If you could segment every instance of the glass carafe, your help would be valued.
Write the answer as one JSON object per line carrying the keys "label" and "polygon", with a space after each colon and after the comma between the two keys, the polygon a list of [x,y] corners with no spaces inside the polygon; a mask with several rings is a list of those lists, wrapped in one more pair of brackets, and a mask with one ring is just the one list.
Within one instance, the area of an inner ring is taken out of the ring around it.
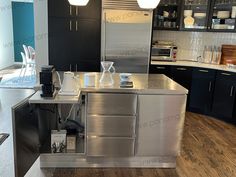
{"label": "glass carafe", "polygon": [[115,69],[113,65],[115,63],[113,62],[107,61],[103,61],[102,60],[101,65],[103,69],[103,72],[99,82],[100,82],[100,85],[104,87],[108,87],[113,85],[114,84],[113,75],[115,73]]}

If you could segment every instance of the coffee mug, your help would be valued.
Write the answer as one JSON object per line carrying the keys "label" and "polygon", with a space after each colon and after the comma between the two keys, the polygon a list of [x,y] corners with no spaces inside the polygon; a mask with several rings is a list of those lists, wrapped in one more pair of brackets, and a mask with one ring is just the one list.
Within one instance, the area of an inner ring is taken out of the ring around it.
{"label": "coffee mug", "polygon": [[85,73],[84,76],[84,86],[87,87],[95,87],[96,78],[96,74],[94,73]]}

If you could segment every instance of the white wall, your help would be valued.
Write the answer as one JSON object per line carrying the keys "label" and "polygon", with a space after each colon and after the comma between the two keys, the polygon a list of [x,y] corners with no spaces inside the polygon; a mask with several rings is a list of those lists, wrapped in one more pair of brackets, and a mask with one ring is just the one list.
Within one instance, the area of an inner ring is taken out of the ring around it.
{"label": "white wall", "polygon": [[178,60],[196,60],[198,56],[203,56],[204,45],[205,46],[211,46],[209,45],[216,46],[220,46],[223,44],[232,44],[236,45],[236,33],[222,33],[202,32],[187,32],[163,31],[155,31],[153,34],[153,39],[156,40],[162,40],[173,41],[178,47],[177,61]]}
{"label": "white wall", "polygon": [[35,32],[35,41],[36,59],[36,68],[37,72],[39,72],[42,65],[48,65],[48,22],[48,15],[47,0],[34,0],[34,14]]}
{"label": "white wall", "polygon": [[0,69],[10,66],[14,64],[14,52],[13,33],[12,12],[11,0],[0,0]]}

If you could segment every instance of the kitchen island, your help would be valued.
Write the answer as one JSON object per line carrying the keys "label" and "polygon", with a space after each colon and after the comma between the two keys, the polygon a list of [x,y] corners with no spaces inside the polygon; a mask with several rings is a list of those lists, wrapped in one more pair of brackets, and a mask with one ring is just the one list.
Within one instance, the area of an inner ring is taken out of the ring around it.
{"label": "kitchen island", "polygon": [[[43,119],[45,116],[45,110],[56,106],[62,108],[69,105],[76,105],[81,108],[81,113],[78,119],[74,119],[84,125],[84,138],[77,141],[79,149],[74,152],[60,153],[51,153],[50,145],[46,148],[41,148],[40,157],[41,167],[132,167],[143,168],[153,167],[174,168],[176,165],[176,157],[179,155],[185,116],[186,100],[188,92],[189,91],[164,75],[133,74],[132,79],[134,86],[133,88],[120,88],[120,79],[118,74],[113,74],[114,85],[110,87],[101,87],[99,81],[101,74],[96,72],[95,87],[86,87],[84,84],[84,73],[78,73],[80,80],[80,91],[76,97],[56,95],[55,99],[45,99],[40,97],[40,90],[29,99],[29,103],[37,109],[38,114],[38,119]],[[46,139],[50,139],[50,131],[57,126],[53,124],[48,130],[48,134],[44,136],[39,131],[40,139],[47,143]],[[50,112],[51,116],[50,120],[59,118]]]}

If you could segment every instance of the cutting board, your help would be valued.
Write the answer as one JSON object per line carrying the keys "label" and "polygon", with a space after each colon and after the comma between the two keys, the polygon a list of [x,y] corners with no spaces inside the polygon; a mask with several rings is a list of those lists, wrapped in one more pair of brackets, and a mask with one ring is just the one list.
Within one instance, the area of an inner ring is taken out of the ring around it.
{"label": "cutting board", "polygon": [[222,51],[221,64],[227,64],[227,60],[231,60],[230,64],[231,63],[232,64],[236,64],[236,45],[222,45]]}

